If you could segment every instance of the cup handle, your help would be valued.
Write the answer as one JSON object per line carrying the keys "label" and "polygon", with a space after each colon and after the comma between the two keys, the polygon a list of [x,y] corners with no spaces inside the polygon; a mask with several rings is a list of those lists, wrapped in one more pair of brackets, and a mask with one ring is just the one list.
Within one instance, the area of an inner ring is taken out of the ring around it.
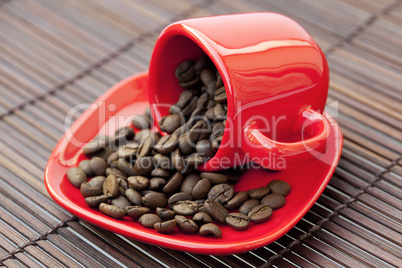
{"label": "cup handle", "polygon": [[[256,121],[249,122],[244,129],[245,139],[242,144],[242,148],[245,153],[248,153],[253,161],[268,169],[275,170],[284,170],[293,168],[307,163],[317,159],[317,155],[322,155],[326,150],[326,146],[330,131],[330,124],[326,117],[320,113],[308,107],[300,112],[299,116],[295,123],[293,130],[295,131],[302,130],[302,140],[295,142],[281,142],[270,139],[259,130]],[[303,139],[306,134],[310,138]]]}

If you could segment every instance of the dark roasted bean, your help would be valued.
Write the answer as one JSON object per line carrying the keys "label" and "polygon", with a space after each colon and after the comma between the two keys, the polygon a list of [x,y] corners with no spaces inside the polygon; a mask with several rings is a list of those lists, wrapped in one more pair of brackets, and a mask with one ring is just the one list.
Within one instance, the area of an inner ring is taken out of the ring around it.
{"label": "dark roasted bean", "polygon": [[221,144],[223,137],[224,136],[220,136],[216,138],[212,143],[212,147],[213,151],[215,151],[216,152],[219,148]]}
{"label": "dark roasted bean", "polygon": [[208,199],[210,200],[214,200],[220,203],[220,204],[224,204],[225,203],[233,197],[234,193],[234,191],[233,186],[226,183],[220,183],[222,184],[218,184],[212,187],[208,193]]}
{"label": "dark roasted bean", "polygon": [[161,130],[170,134],[171,133],[183,124],[184,124],[185,121],[180,114],[172,114],[162,118],[159,122],[159,125]]}
{"label": "dark roasted bean", "polygon": [[214,72],[210,69],[203,69],[200,74],[200,78],[204,85],[207,86],[212,83],[216,84],[216,76]]}
{"label": "dark roasted bean", "polygon": [[158,142],[159,138],[160,138],[159,133],[153,131],[149,129],[144,129],[140,131],[139,131],[135,134],[134,141],[138,143],[141,143],[145,138],[150,136],[154,144]]}
{"label": "dark roasted bean", "polygon": [[151,126],[151,119],[149,116],[145,115],[134,115],[132,121],[133,126],[138,129],[149,129]]}
{"label": "dark roasted bean", "polygon": [[128,200],[133,204],[137,206],[142,206],[142,194],[137,191],[131,188],[127,188],[129,189],[125,190],[125,195]]}
{"label": "dark roasted bean", "polygon": [[113,205],[110,205],[105,203],[101,203],[99,206],[99,210],[103,213],[113,218],[114,218],[118,219],[123,217],[126,215],[126,211],[120,208]]}
{"label": "dark roasted bean", "polygon": [[[136,155],[138,151],[138,148],[139,146],[137,142],[132,142],[119,147],[119,148],[117,151],[117,156],[116,161],[118,157],[119,158],[125,159],[130,161],[131,160],[136,159]],[[115,158],[114,154],[113,157],[114,158]]]}
{"label": "dark roasted bean", "polygon": [[224,174],[212,172],[204,172],[200,173],[200,175],[201,178],[206,178],[210,180],[212,184],[216,184],[225,183],[228,181],[228,176]]}
{"label": "dark roasted bean", "polygon": [[139,146],[138,151],[137,153],[139,157],[142,157],[149,156],[152,150],[152,141],[151,137],[148,137],[144,139]]}
{"label": "dark roasted bean", "polygon": [[175,204],[180,201],[189,200],[193,200],[192,196],[189,193],[185,192],[179,192],[175,194],[174,194],[168,199],[168,203],[169,207],[171,207]]}
{"label": "dark roasted bean", "polygon": [[175,203],[173,207],[173,211],[178,215],[191,216],[198,212],[198,206],[196,202],[194,201],[186,200],[184,201],[179,201]]}
{"label": "dark roasted bean", "polygon": [[171,163],[171,161],[170,157],[161,154],[157,154],[153,156],[154,162],[156,168],[161,168],[165,170],[171,170],[173,167]]}
{"label": "dark roasted bean", "polygon": [[239,212],[243,214],[248,215],[248,214],[252,209],[260,204],[260,202],[258,200],[254,199],[247,199],[239,208]]}
{"label": "dark roasted bean", "polygon": [[143,176],[130,176],[132,177],[128,177],[127,180],[130,186],[131,187],[136,190],[139,191],[146,189],[149,185],[149,179]]}
{"label": "dark roasted bean", "polygon": [[247,191],[249,199],[261,199],[270,193],[270,189],[267,187],[257,187],[259,188],[252,189],[248,191]]}
{"label": "dark roasted bean", "polygon": [[108,200],[109,199],[108,196],[104,195],[99,195],[101,196],[93,196],[85,198],[85,201],[88,206],[93,207],[100,207],[98,206],[102,203],[106,203]]}
{"label": "dark roasted bean", "polygon": [[201,179],[201,180],[197,182],[192,191],[191,195],[192,195],[194,199],[201,199],[205,197],[211,188],[211,183],[209,179]]}
{"label": "dark roasted bean", "polygon": [[147,228],[154,228],[154,225],[159,222],[162,222],[161,218],[158,216],[157,215],[148,213],[149,214],[143,214],[138,220],[139,223],[143,226]]}
{"label": "dark roasted bean", "polygon": [[183,173],[186,169],[186,165],[184,160],[179,149],[178,148],[174,150],[171,155],[171,160],[173,165],[178,171]]}
{"label": "dark roasted bean", "polygon": [[214,152],[212,149],[212,144],[208,139],[205,139],[198,141],[196,145],[196,149],[197,153],[201,153],[202,154],[208,159],[213,157],[215,153]]}
{"label": "dark roasted bean", "polygon": [[284,195],[282,196],[286,196],[289,192],[291,188],[289,184],[287,182],[279,180],[273,180],[267,184],[267,186],[273,194],[274,193],[278,193]]}
{"label": "dark roasted bean", "polygon": [[160,168],[159,169],[158,167],[153,169],[150,175],[152,176],[150,177],[157,177],[168,178],[170,176],[170,172],[164,169]]}
{"label": "dark roasted bean", "polygon": [[175,149],[177,148],[178,142],[178,136],[177,136],[173,134],[171,135],[169,135],[162,137],[154,147],[154,149],[158,152],[162,154],[167,154],[171,152]]}
{"label": "dark roasted bean", "polygon": [[163,208],[158,207],[157,209],[156,207],[156,213],[161,219],[167,221],[165,220],[170,220],[174,219],[175,215],[176,215],[174,211],[169,209]]}
{"label": "dark roasted bean", "polygon": [[162,207],[163,208],[167,206],[168,202],[166,198],[163,195],[155,193],[148,193],[142,197],[142,201],[144,205],[145,206],[150,208],[154,210],[158,207]]}
{"label": "dark roasted bean", "polygon": [[[117,165],[117,161],[119,157],[119,154],[117,150],[116,152],[112,153],[107,159],[106,161],[110,168],[111,167],[115,167],[116,169]],[[106,175],[108,175],[107,173]],[[107,172],[107,169],[106,170]]]}
{"label": "dark roasted bean", "polygon": [[196,173],[189,173],[184,179],[181,185],[180,190],[182,192],[186,192],[190,194],[191,194],[194,187],[197,183],[199,180],[200,182],[200,176]]}
{"label": "dark roasted bean", "polygon": [[221,120],[225,119],[226,117],[226,110],[225,110],[223,105],[219,103],[214,107],[214,114],[216,119]]}
{"label": "dark roasted bean", "polygon": [[175,218],[176,223],[180,230],[185,233],[194,233],[198,231],[198,226],[193,220],[189,219],[182,215],[176,215]]}
{"label": "dark roasted bean", "polygon": [[103,184],[106,178],[103,176],[95,176],[97,177],[93,177],[89,182],[85,182],[81,184],[80,189],[81,194],[83,197],[98,196],[102,194],[103,192]]}
{"label": "dark roasted bean", "polygon": [[95,137],[93,140],[88,143],[84,145],[83,150],[84,155],[89,155],[101,151],[99,150],[103,150],[107,144],[108,140],[108,138],[103,138]]}
{"label": "dark roasted bean", "polygon": [[199,230],[199,234],[202,236],[212,235],[218,238],[221,238],[222,236],[222,232],[218,226],[212,223],[208,223],[203,225],[202,225],[200,229]]}
{"label": "dark roasted bean", "polygon": [[226,218],[226,223],[233,228],[237,230],[245,230],[249,227],[250,223],[250,220],[248,216],[241,213],[230,213]]}
{"label": "dark roasted bean", "polygon": [[117,168],[127,176],[133,176],[137,174],[135,173],[132,165],[124,159],[120,158],[122,159],[118,159],[117,164]]}
{"label": "dark roasted bean", "polygon": [[177,67],[175,71],[176,78],[180,81],[184,81],[184,82],[192,80],[196,75],[194,63],[190,60],[186,60],[186,61],[181,62]]}
{"label": "dark roasted bean", "polygon": [[250,219],[253,223],[261,223],[267,221],[271,216],[273,211],[272,208],[268,207],[264,205],[259,205],[255,207],[248,213],[248,215]]}
{"label": "dark roasted bean", "polygon": [[92,170],[92,171],[95,175],[100,176],[105,175],[105,171],[108,166],[106,162],[103,158],[99,157],[93,157],[90,161],[90,166]]}
{"label": "dark roasted bean", "polygon": [[148,189],[151,190],[158,190],[162,188],[166,184],[166,180],[163,178],[158,177],[154,177],[149,180],[149,184]]}
{"label": "dark roasted bean", "polygon": [[128,177],[125,174],[118,169],[116,168],[109,168],[111,167],[107,168],[105,174],[106,172],[106,176],[112,175],[116,177],[117,178],[121,178],[125,179]]}
{"label": "dark roasted bean", "polygon": [[237,209],[238,208],[247,200],[248,196],[247,192],[242,191],[240,192],[239,192],[230,199],[225,205],[225,207],[229,210]]}
{"label": "dark roasted bean", "polygon": [[215,84],[216,88],[220,88],[220,87],[224,86],[224,84],[221,76],[219,72],[217,71],[216,75],[217,77],[216,86]]}
{"label": "dark roasted bean", "polygon": [[286,201],[283,195],[278,193],[273,193],[266,196],[261,200],[261,204],[272,208],[274,210],[279,208],[285,205]]}
{"label": "dark roasted bean", "polygon": [[197,105],[198,108],[205,108],[207,103],[209,99],[208,93],[204,92],[206,93],[204,93],[198,98]]}
{"label": "dark roasted bean", "polygon": [[214,97],[214,101],[218,103],[223,103],[227,101],[227,99],[226,90],[224,86],[223,86],[219,88],[215,91]]}
{"label": "dark roasted bean", "polygon": [[207,213],[203,212],[197,212],[192,218],[193,221],[197,223],[197,225],[202,226],[204,224],[208,223],[212,223],[212,219]]}
{"label": "dark roasted bean", "polygon": [[144,176],[149,175],[152,171],[154,166],[153,165],[153,158],[149,156],[145,156],[147,157],[139,157],[136,161],[133,169],[135,174],[137,175]]}
{"label": "dark roasted bean", "polygon": [[151,212],[150,208],[139,206],[129,206],[125,208],[126,211],[128,216],[129,216],[135,220],[138,220],[141,216]]}
{"label": "dark roasted bean", "polygon": [[123,137],[127,139],[128,140],[132,140],[135,134],[133,129],[130,127],[123,127],[118,129],[117,129],[115,133],[115,137]]}
{"label": "dark roasted bean", "polygon": [[173,232],[177,224],[175,220],[167,220],[169,221],[161,222],[156,222],[153,227],[160,233],[166,234],[171,233]]}
{"label": "dark roasted bean", "polygon": [[125,208],[131,205],[129,201],[128,202],[127,198],[121,195],[111,200],[111,205],[113,205],[120,208],[120,209],[125,210]]}
{"label": "dark roasted bean", "polygon": [[213,65],[212,62],[208,56],[205,55],[201,57],[200,58],[195,64],[194,67],[196,74],[200,74],[202,70],[206,69]]}
{"label": "dark roasted bean", "polygon": [[112,175],[109,175],[105,180],[103,184],[103,194],[109,197],[110,198],[114,198],[118,196],[119,192],[119,183],[116,177]]}
{"label": "dark roasted bean", "polygon": [[229,213],[225,207],[216,201],[207,199],[204,203],[204,208],[207,214],[209,215],[220,224],[225,224],[226,222],[226,217],[227,217]]}
{"label": "dark roasted bean", "polygon": [[196,167],[200,165],[201,165],[206,162],[206,158],[205,158],[204,154],[200,153],[193,153],[185,157],[185,160],[187,165],[192,167]]}
{"label": "dark roasted bean", "polygon": [[87,181],[87,176],[85,172],[81,169],[76,167],[71,167],[67,172],[67,177],[70,182],[74,186],[78,188],[80,187],[82,183]]}
{"label": "dark roasted bean", "polygon": [[162,190],[163,192],[169,194],[175,192],[180,186],[183,180],[183,176],[180,172],[176,172],[168,181]]}
{"label": "dark roasted bean", "polygon": [[78,167],[84,171],[87,176],[87,177],[91,177],[95,175],[92,170],[90,164],[90,159],[84,159],[86,160],[82,160],[79,164]]}

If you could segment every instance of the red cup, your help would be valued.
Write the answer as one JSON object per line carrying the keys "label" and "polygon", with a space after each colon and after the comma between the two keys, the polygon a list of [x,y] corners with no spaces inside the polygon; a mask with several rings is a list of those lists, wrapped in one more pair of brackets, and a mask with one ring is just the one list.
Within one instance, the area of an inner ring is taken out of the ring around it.
{"label": "red cup", "polygon": [[248,163],[257,163],[266,168],[273,170],[281,170],[293,168],[314,160],[325,151],[331,123],[322,115],[327,97],[329,78],[327,62],[321,50],[311,37],[299,24],[287,17],[279,14],[262,12],[258,13],[235,14],[185,20],[176,22],[165,28],[156,42],[150,62],[149,75],[150,101],[153,115],[156,122],[168,113],[168,107],[177,101],[182,89],[173,72],[182,61],[190,59],[196,61],[204,54],[208,55],[215,65],[221,76],[226,89],[228,110],[226,127],[220,147],[214,157],[197,168],[210,171],[224,169]]}

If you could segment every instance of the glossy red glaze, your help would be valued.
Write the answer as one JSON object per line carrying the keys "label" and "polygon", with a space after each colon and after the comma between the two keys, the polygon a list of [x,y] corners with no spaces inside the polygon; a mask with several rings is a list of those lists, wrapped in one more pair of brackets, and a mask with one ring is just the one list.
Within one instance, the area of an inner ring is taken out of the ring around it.
{"label": "glossy red glaze", "polygon": [[220,226],[224,235],[221,239],[185,234],[177,230],[172,234],[160,234],[155,230],[146,228],[126,216],[121,220],[113,219],[86,205],[79,189],[73,187],[66,177],[66,173],[69,168],[78,166],[78,162],[84,158],[81,146],[92,139],[95,135],[113,133],[116,129],[130,124],[131,115],[142,113],[149,104],[148,99],[147,74],[143,73],[129,78],[113,87],[91,105],[83,115],[79,117],[58,143],[50,157],[44,174],[45,184],[51,197],[62,206],[72,213],[89,222],[116,233],[147,243],[176,250],[202,254],[224,255],[240,253],[258,248],[268,244],[281,237],[293,227],[311,207],[322,193],[330,179],[338,162],[342,148],[342,135],[336,122],[328,116],[331,129],[325,154],[320,155],[319,160],[312,161],[302,167],[284,171],[273,172],[254,167],[244,174],[235,186],[235,191],[244,191],[265,185],[270,181],[276,179],[287,181],[293,187],[286,199],[287,204],[283,207],[274,211],[272,218],[268,221],[259,225],[252,224],[247,231],[237,231],[227,226]]}
{"label": "glossy red glaze", "polygon": [[273,13],[247,13],[185,20],[171,24],[162,32],[155,45],[150,64],[149,74],[150,80],[150,100],[156,122],[168,113],[169,106],[177,101],[179,95],[182,90],[174,74],[175,68],[183,61],[188,59],[197,60],[204,52],[211,58],[223,78],[228,98],[228,106],[226,130],[223,137],[222,144],[215,157],[199,168],[203,170],[218,170],[228,166],[232,166],[253,160],[270,169],[279,170],[292,168],[314,158],[314,148],[320,149],[325,148],[325,142],[329,134],[328,122],[324,117],[314,115],[315,121],[320,120],[313,137],[301,141],[301,137],[307,132],[303,128],[295,129],[294,125],[304,126],[298,123],[301,119],[310,120],[305,117],[305,111],[323,112],[327,96],[329,79],[327,63],[323,53],[308,33],[298,24],[285,16]]}

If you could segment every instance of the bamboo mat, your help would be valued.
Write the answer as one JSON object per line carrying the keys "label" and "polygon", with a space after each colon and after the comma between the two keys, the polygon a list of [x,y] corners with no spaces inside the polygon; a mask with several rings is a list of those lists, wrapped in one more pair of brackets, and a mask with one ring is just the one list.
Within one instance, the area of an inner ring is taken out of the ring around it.
{"label": "bamboo mat", "polygon": [[[2,265],[9,267],[136,267],[267,267],[271,265],[280,267],[401,267],[402,249],[402,122],[402,1],[388,0],[329,0],[269,1],[197,0],[193,1],[177,0],[164,1],[148,0],[123,1],[101,0],[94,1],[4,0],[0,2],[0,257]],[[252,11],[273,11],[289,16],[306,28],[326,53],[331,71],[331,79],[328,103],[341,127],[345,138],[343,153],[338,167],[323,195],[299,223],[284,236],[272,244],[243,254],[226,256],[209,256],[184,253],[145,244],[112,233],[74,217],[50,198],[43,182],[43,172],[51,152],[64,132],[64,119],[69,110],[77,104],[90,103],[117,82],[135,73],[147,70],[154,43],[161,30],[172,22],[186,18]]]}

